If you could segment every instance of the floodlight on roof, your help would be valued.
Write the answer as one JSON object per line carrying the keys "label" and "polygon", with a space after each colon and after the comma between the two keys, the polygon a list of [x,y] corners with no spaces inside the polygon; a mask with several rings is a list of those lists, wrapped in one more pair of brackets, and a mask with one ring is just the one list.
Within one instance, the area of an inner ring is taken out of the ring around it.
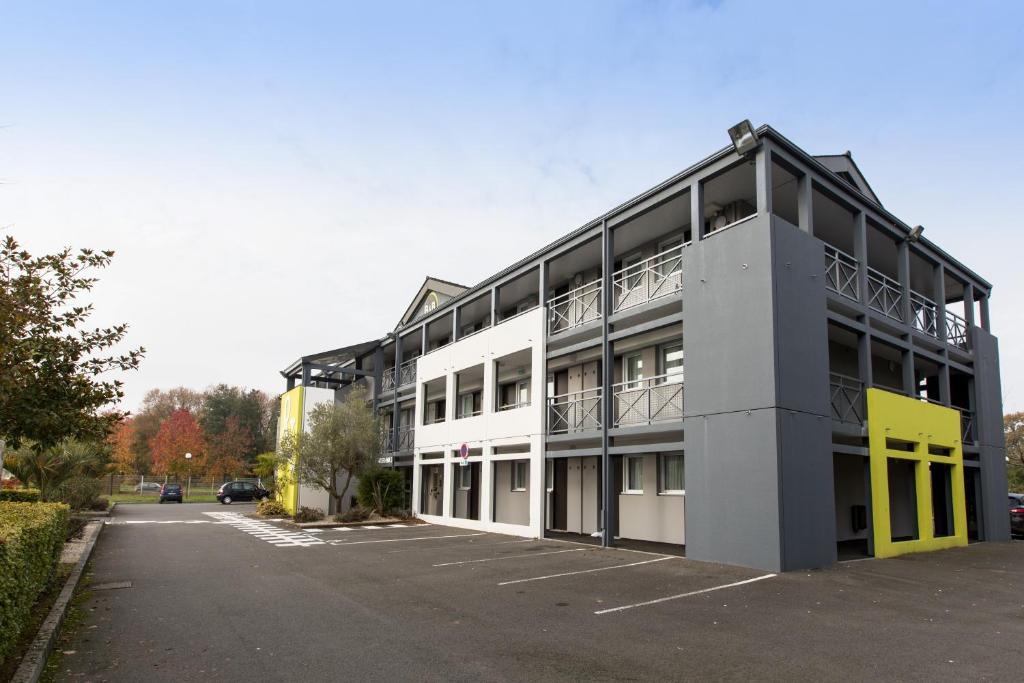
{"label": "floodlight on roof", "polygon": [[760,141],[749,120],[745,119],[727,130],[736,152],[741,155],[745,156],[757,149],[760,145]]}
{"label": "floodlight on roof", "polygon": [[919,241],[922,235],[924,229],[922,225],[917,225],[911,230],[905,238],[905,242],[912,243]]}

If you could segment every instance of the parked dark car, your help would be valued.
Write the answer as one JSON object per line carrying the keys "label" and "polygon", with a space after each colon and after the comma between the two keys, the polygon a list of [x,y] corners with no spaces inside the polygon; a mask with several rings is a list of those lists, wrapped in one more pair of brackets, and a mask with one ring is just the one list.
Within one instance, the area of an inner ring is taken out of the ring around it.
{"label": "parked dark car", "polygon": [[223,504],[230,504],[237,501],[243,501],[262,500],[269,497],[270,493],[265,489],[251,482],[239,481],[234,481],[223,484],[217,492],[216,499]]}
{"label": "parked dark car", "polygon": [[1024,537],[1024,494],[1018,493],[1009,493],[1010,518],[1011,528],[1011,535],[1017,537]]}
{"label": "parked dark car", "polygon": [[176,484],[166,483],[160,489],[159,502],[172,501],[182,503],[183,501],[183,492],[180,484]]}

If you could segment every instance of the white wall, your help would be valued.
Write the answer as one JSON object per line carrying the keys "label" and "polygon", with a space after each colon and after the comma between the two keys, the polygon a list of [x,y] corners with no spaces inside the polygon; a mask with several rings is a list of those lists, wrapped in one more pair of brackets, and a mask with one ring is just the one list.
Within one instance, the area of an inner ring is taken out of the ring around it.
{"label": "white wall", "polygon": [[643,493],[620,493],[618,500],[619,527],[618,536],[624,538],[678,544],[685,544],[684,518],[685,496],[674,493],[659,494],[657,480],[657,456],[653,454],[643,455]]}
{"label": "white wall", "polygon": [[[417,358],[417,398],[415,438],[414,500],[412,509],[419,510],[420,480],[424,453],[444,452],[445,494],[442,515],[418,515],[435,523],[537,537],[543,533],[543,457],[544,309],[537,308]],[[512,459],[529,459],[528,516],[513,524],[498,522],[492,518],[495,488],[493,463]],[[531,349],[531,404],[527,407],[499,412],[494,410],[497,387],[494,364],[497,359],[525,349]],[[469,460],[481,463],[480,520],[466,520],[450,516],[456,494],[453,488],[459,448],[463,442],[471,449],[479,449],[481,454]],[[455,373],[483,363],[484,379],[481,415],[455,420]],[[444,377],[447,390],[447,413],[445,422],[423,426],[423,384]],[[521,445],[525,453],[497,454],[496,449]]]}
{"label": "white wall", "polygon": [[528,525],[530,520],[530,499],[534,489],[528,474],[528,483],[525,491],[513,491],[511,486],[513,461],[499,461],[494,464],[494,517],[496,522],[509,524]]}
{"label": "white wall", "polygon": [[[302,393],[304,397],[303,414],[303,430],[308,431],[309,418],[310,414],[315,407],[323,403],[334,403],[335,390],[317,387],[305,387]],[[329,509],[330,497],[325,490],[300,484],[299,488],[297,506],[318,509],[326,515]],[[353,481],[349,491],[354,492],[357,482]]]}

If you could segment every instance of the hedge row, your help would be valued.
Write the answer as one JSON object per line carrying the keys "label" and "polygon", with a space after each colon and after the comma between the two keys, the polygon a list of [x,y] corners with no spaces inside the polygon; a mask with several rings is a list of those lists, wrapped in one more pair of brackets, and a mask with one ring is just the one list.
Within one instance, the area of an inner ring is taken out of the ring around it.
{"label": "hedge row", "polygon": [[40,595],[47,587],[58,563],[67,531],[69,508],[64,504],[46,503],[0,502],[0,667],[13,650],[30,615],[33,606]]}
{"label": "hedge row", "polygon": [[0,492],[0,502],[39,502],[40,498],[40,491],[36,489],[2,489]]}

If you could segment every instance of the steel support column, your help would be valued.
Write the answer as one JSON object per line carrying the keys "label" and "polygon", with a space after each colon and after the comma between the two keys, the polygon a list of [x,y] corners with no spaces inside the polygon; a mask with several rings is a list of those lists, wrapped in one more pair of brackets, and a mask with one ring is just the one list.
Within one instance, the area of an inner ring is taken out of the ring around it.
{"label": "steel support column", "polygon": [[614,545],[614,522],[616,518],[614,483],[615,479],[611,465],[612,459],[609,453],[610,438],[607,432],[613,416],[611,389],[614,363],[612,343],[609,338],[610,329],[609,316],[612,302],[611,289],[611,277],[614,265],[613,235],[604,220],[602,228],[602,375],[601,444],[602,522],[602,546],[609,547]]}

